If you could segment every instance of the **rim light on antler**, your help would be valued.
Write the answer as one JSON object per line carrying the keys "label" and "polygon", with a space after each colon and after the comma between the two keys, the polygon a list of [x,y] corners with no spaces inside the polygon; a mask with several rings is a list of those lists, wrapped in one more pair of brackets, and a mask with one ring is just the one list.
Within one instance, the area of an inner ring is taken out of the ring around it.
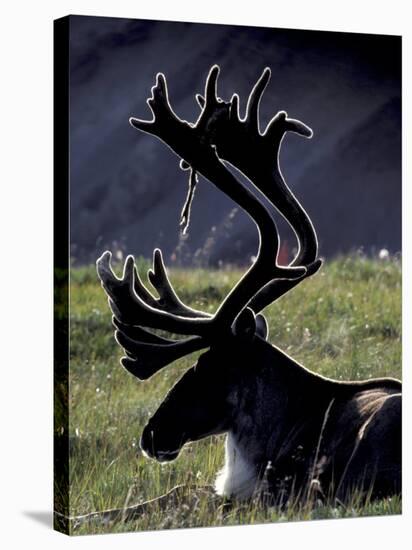
{"label": "rim light on antler", "polygon": [[[245,117],[240,119],[238,97],[235,93],[229,103],[217,97],[217,81],[219,66],[211,67],[206,83],[204,96],[196,95],[202,111],[194,125],[180,119],[174,112],[169,102],[166,78],[160,72],[156,78],[156,83],[147,102],[153,114],[151,122],[131,117],[130,122],[134,128],[153,135],[160,139],[181,158],[181,168],[190,170],[190,188],[182,215],[182,225],[187,228],[190,216],[190,206],[198,173],[206,178],[244,209],[256,224],[259,235],[259,249],[254,263],[223,301],[214,315],[192,309],[180,300],[169,281],[160,250],[154,250],[153,267],[148,273],[149,280],[160,296],[157,300],[142,283],[132,256],[126,259],[122,278],[118,279],[111,269],[109,252],[105,252],[97,262],[97,270],[115,318],[116,338],[127,354],[121,363],[135,375],[144,379],[172,361],[186,354],[209,346],[215,337],[230,332],[236,334],[235,322],[248,319],[267,333],[266,323],[259,312],[305,278],[320,269],[321,261],[316,258],[318,249],[316,235],[308,216],[285,183],[280,171],[278,157],[281,142],[286,132],[291,131],[306,137],[312,137],[312,130],[298,120],[288,118],[284,110],[275,115],[262,134],[259,129],[259,108],[261,97],[270,77],[270,69],[265,69],[249,95]],[[275,223],[262,201],[252,193],[228,170],[223,161],[229,162],[250,179],[258,191],[266,196],[288,221],[298,238],[299,252],[290,266],[278,266],[279,238]],[[153,335],[141,327],[159,329],[179,334],[196,336],[185,340],[156,340]],[[130,326],[140,327],[139,331],[126,329]]]}

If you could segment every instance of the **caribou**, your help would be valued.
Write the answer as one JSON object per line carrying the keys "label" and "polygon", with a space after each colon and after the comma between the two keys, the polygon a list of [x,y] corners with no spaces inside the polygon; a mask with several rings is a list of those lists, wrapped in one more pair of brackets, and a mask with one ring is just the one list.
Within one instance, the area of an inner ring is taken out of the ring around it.
{"label": "caribou", "polygon": [[[110,251],[106,251],[97,261],[97,272],[111,308],[116,340],[125,353],[120,362],[126,370],[140,380],[146,380],[172,362],[195,351],[205,350],[169,392],[143,430],[139,444],[145,455],[163,463],[176,459],[184,445],[215,434],[226,434],[225,463],[216,480],[216,492],[231,499],[249,499],[263,490],[278,501],[292,495],[304,498],[315,491],[318,498],[330,497],[345,500],[356,490],[375,498],[401,493],[401,382],[392,378],[380,378],[361,381],[336,381],[310,371],[268,341],[268,325],[262,310],[319,270],[323,262],[318,256],[317,236],[309,216],[286,184],[279,165],[279,150],[285,134],[290,131],[307,138],[312,137],[312,129],[280,110],[261,132],[259,110],[262,95],[270,79],[270,68],[265,68],[249,95],[244,117],[239,113],[239,96],[235,93],[228,102],[217,96],[217,81],[220,68],[215,64],[207,76],[204,95],[195,96],[201,111],[195,123],[189,123],[179,118],[170,106],[166,77],[159,72],[147,102],[153,114],[152,121],[130,118],[131,126],[161,140],[180,158],[180,168],[189,171],[189,192],[182,214],[182,224],[186,230],[190,216],[190,205],[199,175],[213,184],[246,212],[256,225],[259,237],[259,248],[252,265],[222,301],[214,314],[196,310],[183,303],[175,291],[166,271],[161,251],[156,248],[148,278],[157,296],[142,281],[133,256],[127,256],[121,278],[112,271]],[[293,229],[298,245],[295,257],[289,265],[278,265],[279,236],[276,224],[264,201],[272,204]],[[240,172],[254,185],[254,193],[238,179],[236,171]],[[161,336],[158,330],[169,333],[170,337]]]}

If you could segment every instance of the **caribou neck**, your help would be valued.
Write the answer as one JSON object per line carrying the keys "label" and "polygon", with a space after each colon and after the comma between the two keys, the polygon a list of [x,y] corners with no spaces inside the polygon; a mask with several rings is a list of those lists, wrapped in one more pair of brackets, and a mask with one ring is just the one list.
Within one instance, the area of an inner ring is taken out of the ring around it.
{"label": "caribou neck", "polygon": [[[333,399],[333,386],[332,382],[307,370],[280,350],[259,338],[253,350],[253,357],[243,353],[244,361],[254,361],[246,368],[241,368],[238,382],[233,388],[228,398],[232,411],[232,417],[226,441],[225,458],[225,465],[217,479],[216,488],[222,494],[239,498],[249,498],[259,486],[269,463],[282,469],[290,457],[302,450],[307,451],[309,461],[311,452],[308,440],[316,440],[321,430],[325,414]],[[318,396],[314,403],[313,394]]]}

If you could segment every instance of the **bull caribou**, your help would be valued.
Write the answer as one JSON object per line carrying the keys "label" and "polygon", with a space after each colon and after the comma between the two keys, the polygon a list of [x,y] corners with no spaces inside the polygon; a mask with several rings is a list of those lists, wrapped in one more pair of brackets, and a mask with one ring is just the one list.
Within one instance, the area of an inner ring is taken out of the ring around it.
{"label": "bull caribou", "polygon": [[[310,371],[268,341],[268,327],[262,310],[319,270],[322,262],[318,257],[317,237],[310,218],[284,181],[279,165],[279,150],[285,134],[290,131],[310,139],[313,131],[302,122],[291,118],[283,111],[277,112],[262,133],[259,122],[259,108],[262,95],[270,79],[270,69],[265,69],[250,93],[244,118],[240,117],[238,94],[226,102],[216,95],[219,67],[214,65],[208,74],[204,95],[196,95],[201,111],[195,123],[187,123],[175,114],[169,102],[166,77],[158,73],[148,104],[153,114],[152,121],[130,118],[132,127],[161,139],[181,160],[181,169],[189,171],[189,194],[181,217],[185,229],[190,218],[190,205],[199,174],[223,192],[245,211],[256,224],[259,236],[259,248],[253,263],[213,314],[193,309],[181,301],[170,282],[160,250],[154,250],[153,268],[148,271],[149,281],[157,292],[158,298],[143,284],[132,255],[127,257],[121,279],[111,269],[111,253],[107,250],[97,261],[97,271],[112,310],[116,341],[126,351],[121,363],[128,372],[144,381],[172,362],[195,351],[207,349],[173,387],[143,430],[140,445],[146,455],[162,462],[176,459],[185,443],[216,434],[226,434],[225,464],[216,481],[217,493],[235,499],[249,499],[263,488],[275,498],[293,493],[302,498],[316,488],[317,495],[345,499],[357,489],[376,497],[401,493],[401,382],[391,378],[380,378],[364,381],[336,381]],[[276,224],[260,195],[263,195],[277,209],[293,229],[299,245],[295,258],[288,266],[278,265],[279,237]],[[254,184],[255,194],[240,182],[228,163]],[[177,339],[161,336],[153,328],[185,337]]]}

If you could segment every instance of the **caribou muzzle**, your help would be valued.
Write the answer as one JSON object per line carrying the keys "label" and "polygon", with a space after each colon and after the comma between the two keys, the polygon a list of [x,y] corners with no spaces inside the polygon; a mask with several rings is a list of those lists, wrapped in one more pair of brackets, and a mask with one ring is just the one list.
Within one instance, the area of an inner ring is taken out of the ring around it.
{"label": "caribou muzzle", "polygon": [[186,441],[185,437],[173,438],[173,433],[163,433],[158,430],[155,430],[149,423],[143,431],[140,442],[140,446],[144,454],[160,462],[169,462],[177,458],[182,447]]}

